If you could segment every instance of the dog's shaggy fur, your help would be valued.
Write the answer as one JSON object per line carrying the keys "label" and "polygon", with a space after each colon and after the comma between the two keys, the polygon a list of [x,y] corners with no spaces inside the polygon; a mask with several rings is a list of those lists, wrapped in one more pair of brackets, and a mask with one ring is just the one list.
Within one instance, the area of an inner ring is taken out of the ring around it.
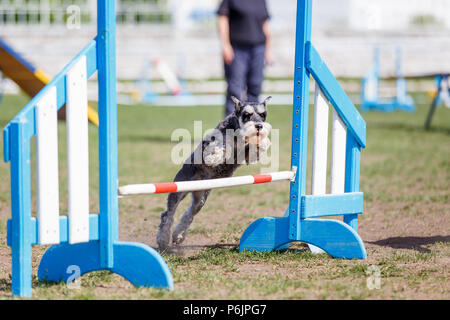
{"label": "dog's shaggy fur", "polygon": [[[266,98],[262,103],[252,102],[243,102],[232,96],[232,98],[236,105],[235,111],[218,124],[213,132],[208,134],[185,162],[175,177],[173,181],[189,181],[231,177],[237,168],[243,163],[251,164],[257,162],[262,154],[267,151],[270,145],[269,135],[271,128],[270,124],[266,122],[267,110],[267,104],[271,97]],[[169,246],[171,228],[177,207],[189,192],[178,192],[168,194],[167,209],[161,215],[161,221],[157,235],[157,242],[161,251]],[[185,239],[188,229],[192,222],[194,217],[203,207],[211,190],[192,191],[192,201],[190,207],[183,215],[172,236],[173,244],[179,244]]]}

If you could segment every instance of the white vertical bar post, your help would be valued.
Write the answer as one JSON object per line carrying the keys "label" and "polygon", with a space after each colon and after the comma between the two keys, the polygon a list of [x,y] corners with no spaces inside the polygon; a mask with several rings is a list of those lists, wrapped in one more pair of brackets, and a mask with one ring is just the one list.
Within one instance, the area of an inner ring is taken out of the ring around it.
{"label": "white vertical bar post", "polygon": [[67,132],[68,164],[68,205],[69,227],[69,243],[89,242],[89,166],[88,143],[88,114],[87,91],[87,76],[86,57],[82,56],[67,74],[66,82],[67,94],[66,112]]}
{"label": "white vertical bar post", "polygon": [[[321,195],[326,193],[327,164],[328,134],[328,127],[329,107],[328,102],[316,81],[315,88],[314,113],[313,151],[312,158],[312,170],[311,193],[313,195]],[[312,245],[308,245],[312,253],[316,254],[320,253],[324,253],[324,251],[317,247]]]}
{"label": "white vertical bar post", "polygon": [[57,94],[56,87],[51,87],[36,105],[36,142],[37,158],[36,162],[37,166],[37,215],[39,230],[39,244],[54,244],[59,243],[59,189],[58,166],[57,104]]}
{"label": "white vertical bar post", "polygon": [[330,194],[340,194],[344,193],[345,183],[345,170],[346,148],[346,139],[347,129],[345,125],[342,121],[337,113],[333,107],[332,128],[332,136],[331,159],[331,173]]}
{"label": "white vertical bar post", "polygon": [[328,134],[328,125],[329,105],[316,81],[314,108],[314,131],[313,142],[312,165],[311,195],[319,195],[327,193],[326,192],[327,162]]}

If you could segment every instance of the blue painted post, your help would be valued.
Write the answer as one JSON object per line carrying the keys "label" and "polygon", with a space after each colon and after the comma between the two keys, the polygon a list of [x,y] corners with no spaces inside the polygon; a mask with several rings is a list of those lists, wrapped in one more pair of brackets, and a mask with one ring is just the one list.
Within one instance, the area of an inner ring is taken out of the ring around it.
{"label": "blue painted post", "polygon": [[296,36],[295,47],[294,93],[293,100],[292,144],[291,151],[291,167],[297,167],[297,173],[295,181],[291,182],[290,189],[289,216],[289,240],[300,240],[301,206],[301,196],[306,194],[307,143],[308,125],[309,95],[309,79],[310,75],[305,65],[306,55],[306,43],[311,41],[311,30],[312,0],[298,0],[297,5]]}
{"label": "blue painted post", "polygon": [[435,95],[435,96],[430,107],[425,123],[425,128],[427,131],[430,127],[432,118],[435,110],[440,101],[439,102],[442,88],[441,83],[447,79],[448,78],[442,75],[440,75],[436,77],[436,85],[437,89]]}
{"label": "blue painted post", "polygon": [[[362,85],[361,92],[361,100],[360,107],[363,112],[367,112],[374,106],[379,104],[379,91],[380,87],[379,76],[379,49],[376,45],[373,50],[373,64],[371,69],[368,75],[362,79],[361,84]],[[369,89],[371,84],[375,83],[375,87],[374,92],[368,93],[366,85],[369,85]]]}
{"label": "blue painted post", "polygon": [[397,78],[403,77],[402,76],[402,51],[401,47],[397,47],[396,50],[396,74]]}
{"label": "blue painted post", "polygon": [[[346,153],[345,183],[345,192],[359,192],[360,169],[361,149],[352,134],[350,132],[347,134]],[[350,215],[344,215],[343,221],[346,223],[356,231],[357,231],[358,221],[358,214],[354,214]]]}
{"label": "blue painted post", "polygon": [[100,183],[100,248],[101,266],[105,268],[112,268],[114,263],[113,249],[113,245],[118,239],[118,198],[117,194],[118,186],[118,163],[117,140],[116,63],[116,21],[115,1],[105,0],[97,0],[98,19],[97,54],[98,63],[99,105],[98,103],[99,121],[99,143]]}
{"label": "blue painted post", "polygon": [[32,232],[31,221],[31,195],[30,172],[30,138],[26,131],[27,127],[23,124],[19,122],[12,122],[9,127],[8,131],[11,162],[11,209],[12,213],[11,230],[9,231],[12,235],[11,239],[12,257],[12,294],[24,297],[31,297],[32,291],[32,260],[31,251],[32,241],[31,236]]}
{"label": "blue painted post", "polygon": [[407,97],[407,92],[406,79],[403,77],[402,72],[402,54],[401,47],[397,47],[396,50],[396,78],[397,76],[396,83],[396,95],[394,99],[393,104],[394,106],[397,105],[400,107],[404,106],[406,108],[408,104]]}
{"label": "blue painted post", "polygon": [[380,49],[377,45],[374,49],[374,76],[376,80],[376,90],[377,94],[375,104],[381,103],[380,102]]}
{"label": "blue painted post", "polygon": [[374,49],[374,68],[375,74],[377,79],[379,79],[380,67],[380,50],[378,46],[375,46]]}

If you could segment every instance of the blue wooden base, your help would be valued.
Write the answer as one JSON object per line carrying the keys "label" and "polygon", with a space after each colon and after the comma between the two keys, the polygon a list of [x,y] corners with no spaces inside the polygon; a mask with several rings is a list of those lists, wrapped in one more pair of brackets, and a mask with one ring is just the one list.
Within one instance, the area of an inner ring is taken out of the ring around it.
{"label": "blue wooden base", "polygon": [[409,112],[415,112],[416,108],[414,103],[411,98],[410,101],[404,102],[395,102],[397,101],[389,102],[367,102],[367,101],[362,104],[361,105],[361,111],[366,112],[373,110],[384,112],[404,111]]}
{"label": "blue wooden base", "polygon": [[264,251],[280,250],[292,241],[288,238],[289,232],[289,217],[263,217],[253,222],[244,232],[240,240],[239,251],[247,250]]}
{"label": "blue wooden base", "polygon": [[73,270],[67,267],[74,266],[80,267],[80,276],[92,271],[103,270],[107,270],[120,275],[136,286],[152,287],[173,289],[173,282],[172,275],[167,265],[160,255],[155,250],[144,244],[133,242],[118,242],[114,243],[114,266],[111,268],[105,268],[101,267],[99,241],[89,241],[91,242],[71,245],[67,244],[54,245],[45,252],[38,269],[38,277],[40,281],[44,281],[58,282],[62,281],[67,282],[69,277],[73,276]]}
{"label": "blue wooden base", "polygon": [[314,245],[320,248],[333,257],[351,259],[355,258],[366,259],[366,253],[364,245],[359,235],[353,229],[343,222],[335,220],[317,219],[302,219],[300,225],[300,239],[289,239],[289,216],[284,217],[267,217],[261,218],[253,222],[245,231],[242,236],[240,241],[239,250],[269,251],[287,248],[290,242],[299,241]]}

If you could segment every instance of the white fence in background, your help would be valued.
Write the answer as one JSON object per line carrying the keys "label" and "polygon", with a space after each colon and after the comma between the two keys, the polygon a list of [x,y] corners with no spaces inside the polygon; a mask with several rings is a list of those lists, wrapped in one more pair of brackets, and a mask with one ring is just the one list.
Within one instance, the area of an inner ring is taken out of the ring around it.
{"label": "white fence in background", "polygon": [[[117,30],[117,48],[118,78],[133,80],[141,79],[146,61],[162,56],[173,71],[189,78],[202,79],[223,77],[223,66],[214,12],[220,0],[163,0],[157,3],[153,0],[127,2],[123,0],[118,1],[119,24]],[[373,33],[361,26],[362,33],[353,31],[358,29],[348,25],[350,21],[349,5],[351,0],[314,0],[313,26],[315,42],[327,64],[332,66],[334,75],[346,77],[360,77],[366,75],[371,66],[374,44],[383,48],[380,58],[383,62],[380,71],[381,77],[393,75],[395,71],[395,59],[391,59],[396,47],[402,46],[404,74],[434,73],[450,70],[450,29],[440,28],[431,30],[426,28],[420,33],[417,28],[388,31],[378,30]],[[53,77],[72,58],[72,54],[82,48],[86,39],[96,35],[96,21],[88,19],[95,16],[97,0],[47,0],[58,14],[52,16],[49,26],[39,25],[40,20],[34,16],[26,18],[16,12],[38,13],[38,8],[44,0],[0,0],[0,36],[27,59]],[[295,34],[295,10],[296,0],[267,0],[273,33],[274,64],[264,70],[267,77],[292,77],[293,46]],[[63,23],[57,24],[51,21],[64,21],[60,7],[66,8],[73,3],[80,4],[81,28],[74,30]],[[147,23],[138,17],[135,12],[169,13],[170,21],[166,23]],[[450,12],[441,7],[430,5],[427,14],[432,10],[435,15]],[[387,10],[388,2],[384,0],[371,1],[381,6],[383,12]],[[426,0],[431,4],[450,4],[450,0]],[[293,90],[291,81],[279,91],[286,92]],[[396,0],[390,2],[396,8],[407,0]],[[152,79],[159,77],[154,68],[149,69]],[[152,89],[157,90],[158,82],[152,82]],[[223,92],[224,87],[220,84],[217,91]],[[414,0],[410,6],[420,5]],[[341,51],[344,45],[346,49],[345,54]],[[414,84],[409,83],[410,91]],[[12,86],[6,83],[7,90]],[[411,7],[404,10],[411,12]],[[366,2],[371,0],[354,0]],[[7,20],[15,21],[7,24]],[[61,18],[54,18],[59,14]]]}
{"label": "white fence in background", "polygon": [[78,0],[76,1],[68,0],[0,0],[0,24],[17,25],[31,25],[38,24],[42,25],[59,24],[64,24],[67,20],[69,14],[67,9],[71,6],[75,5],[79,10],[80,17],[84,19],[91,19],[91,14],[92,10],[95,10],[96,2],[89,0]]}
{"label": "white fence in background", "polygon": [[[412,27],[417,28],[450,28],[450,20],[447,15],[450,10],[450,0],[444,0],[338,0],[315,0],[314,4],[315,8],[314,19],[314,29],[325,29],[334,30],[347,29],[359,31],[407,30]],[[170,24],[181,32],[190,29],[200,29],[215,22],[215,13],[221,0],[117,0],[117,20],[118,24],[137,25],[152,23]],[[75,13],[79,14],[81,23],[85,25],[95,25],[96,15],[96,0],[0,0],[0,24],[17,25],[62,25]],[[295,24],[295,12],[296,0],[266,0],[274,29],[292,29]]]}
{"label": "white fence in background", "polygon": [[[90,24],[95,25],[96,21],[96,0],[0,0],[0,24],[17,25],[58,25],[65,24],[71,16],[77,15],[82,24]],[[171,0],[117,0],[117,22],[124,24],[163,23],[167,23],[171,21]]]}
{"label": "white fence in background", "polygon": [[[449,16],[450,10],[450,1],[448,0],[385,0],[346,0],[348,13],[347,19],[349,28],[355,30],[369,31],[392,30],[407,30],[411,28],[450,28],[450,20]],[[334,0],[325,0],[329,2]]]}

